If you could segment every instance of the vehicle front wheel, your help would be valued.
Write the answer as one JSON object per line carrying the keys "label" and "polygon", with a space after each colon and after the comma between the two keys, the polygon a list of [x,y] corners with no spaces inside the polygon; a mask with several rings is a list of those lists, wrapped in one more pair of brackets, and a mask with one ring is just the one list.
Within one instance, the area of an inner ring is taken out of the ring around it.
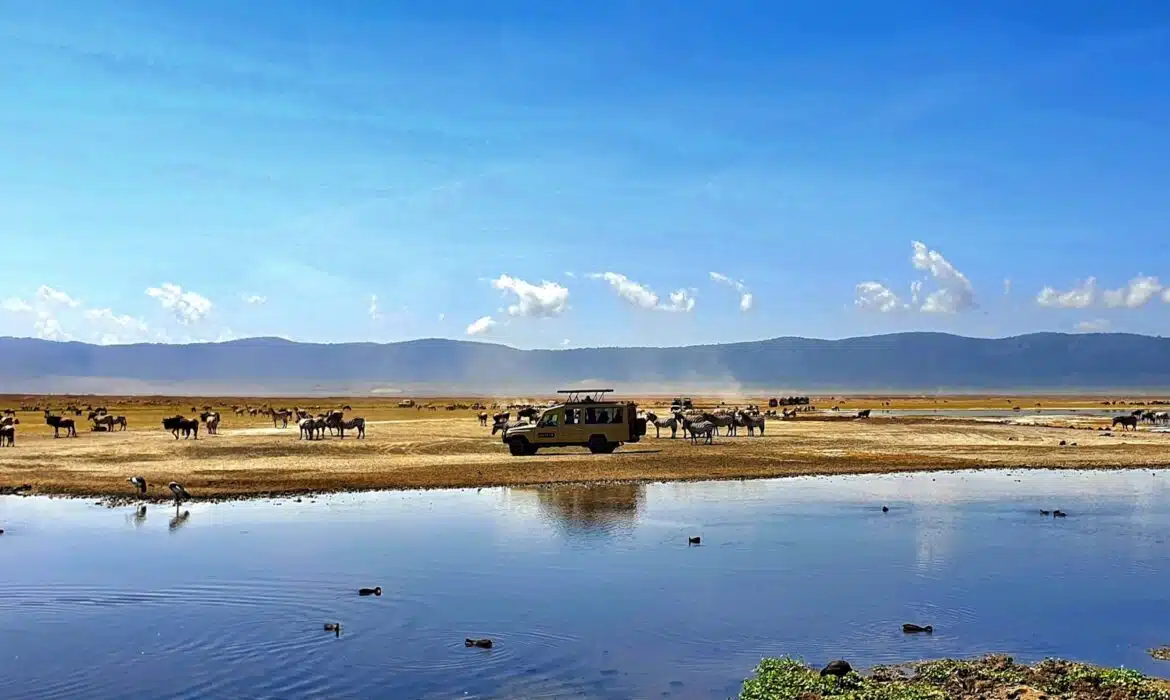
{"label": "vehicle front wheel", "polygon": [[509,441],[508,445],[511,456],[523,456],[527,453],[528,441],[521,438]]}

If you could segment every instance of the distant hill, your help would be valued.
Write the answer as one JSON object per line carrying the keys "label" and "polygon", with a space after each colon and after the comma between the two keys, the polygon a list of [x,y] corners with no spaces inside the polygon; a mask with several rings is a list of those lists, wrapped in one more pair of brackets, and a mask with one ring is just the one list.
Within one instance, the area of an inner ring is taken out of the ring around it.
{"label": "distant hill", "polygon": [[1034,334],[998,339],[971,338],[937,333],[907,333],[824,341],[791,337],[743,343],[667,348],[602,348],[559,350],[522,350],[486,343],[433,339],[394,343],[307,344],[271,338],[254,338],[216,344],[100,346],[19,338],[0,338],[0,393],[61,392],[122,393],[210,393],[223,394],[298,393],[456,392],[535,393],[585,383],[604,383],[625,392],[724,391],[986,391],[1162,390],[1170,388],[1170,339],[1126,334]]}

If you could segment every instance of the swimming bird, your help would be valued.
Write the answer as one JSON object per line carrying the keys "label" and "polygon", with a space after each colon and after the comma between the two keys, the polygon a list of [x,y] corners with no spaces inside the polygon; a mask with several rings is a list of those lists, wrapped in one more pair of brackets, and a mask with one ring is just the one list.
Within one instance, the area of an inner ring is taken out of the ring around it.
{"label": "swimming bird", "polygon": [[889,507],[884,505],[882,507],[882,512],[885,513],[889,512]]}
{"label": "swimming bird", "polygon": [[910,623],[903,624],[903,633],[922,633],[933,634],[933,627],[930,625],[922,626]]}
{"label": "swimming bird", "polygon": [[174,494],[176,505],[180,503],[182,499],[190,499],[189,494],[182,485],[172,480],[168,485],[169,490]]}
{"label": "swimming bird", "polygon": [[373,588],[363,588],[359,589],[359,596],[368,596],[370,595],[379,596],[382,594],[382,590],[380,586]]}
{"label": "swimming bird", "polygon": [[478,648],[491,649],[493,646],[493,641],[490,639],[477,639],[465,638],[465,647],[471,648],[473,647]]}
{"label": "swimming bird", "polygon": [[1040,512],[1040,513],[1045,516],[1050,515],[1050,511],[1045,509],[1041,509]]}
{"label": "swimming bird", "polygon": [[1058,509],[1057,509],[1053,511],[1053,517],[1060,518],[1067,517],[1066,513]]}
{"label": "swimming bird", "polygon": [[147,483],[144,477],[140,476],[134,476],[129,478],[126,480],[137,488],[140,496],[145,496],[147,491]]}
{"label": "swimming bird", "polygon": [[688,537],[688,545],[701,545],[701,537],[697,536]]}
{"label": "swimming bird", "polygon": [[336,636],[340,636],[341,627],[340,623],[324,623],[324,631],[329,632],[334,632]]}

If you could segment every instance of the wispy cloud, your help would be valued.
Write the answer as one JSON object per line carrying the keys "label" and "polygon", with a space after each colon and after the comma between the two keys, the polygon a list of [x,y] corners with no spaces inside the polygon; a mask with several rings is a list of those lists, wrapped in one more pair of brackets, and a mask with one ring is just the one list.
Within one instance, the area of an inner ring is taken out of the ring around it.
{"label": "wispy cloud", "polygon": [[604,280],[618,296],[634,306],[641,309],[684,313],[692,311],[695,307],[694,290],[680,289],[668,295],[669,301],[660,304],[660,297],[648,287],[632,280],[622,274],[613,272],[591,273],[589,279]]}
{"label": "wispy cloud", "polygon": [[476,320],[467,326],[466,333],[469,336],[474,336],[481,335],[487,332],[497,324],[493,317],[489,316],[485,316]]}
{"label": "wispy cloud", "polygon": [[378,298],[376,294],[370,294],[369,303],[367,313],[370,318],[375,321],[380,320],[382,317],[378,304]]}
{"label": "wispy cloud", "polygon": [[1156,297],[1163,288],[1157,277],[1140,275],[1130,280],[1125,287],[1119,289],[1107,290],[1103,293],[1103,300],[1106,306],[1114,308],[1118,307],[1137,308],[1143,306]]}
{"label": "wispy cloud", "polygon": [[93,329],[93,335],[99,343],[104,345],[142,342],[149,339],[149,326],[143,319],[117,314],[108,308],[85,309],[83,315]]}
{"label": "wispy cloud", "polygon": [[4,300],[0,303],[0,307],[9,312],[16,313],[30,313],[34,310],[32,306],[20,298],[13,297]]}
{"label": "wispy cloud", "polygon": [[1004,285],[1003,289],[1003,293],[1005,296],[1010,295],[1012,288],[1012,279],[1004,279],[1003,285]]}
{"label": "wispy cloud", "polygon": [[538,285],[504,274],[492,281],[492,286],[501,291],[515,295],[518,301],[507,308],[507,313],[512,316],[533,317],[551,317],[560,315],[568,309],[569,289],[555,282],[545,281]]}
{"label": "wispy cloud", "polygon": [[1044,287],[1037,296],[1036,301],[1039,306],[1049,308],[1058,308],[1081,309],[1089,307],[1094,303],[1097,294],[1096,281],[1095,277],[1090,277],[1068,290],[1063,292],[1049,286]]}
{"label": "wispy cloud", "polygon": [[247,295],[242,298],[246,304],[253,305],[261,305],[266,304],[267,300],[267,296],[257,295]]}
{"label": "wispy cloud", "polygon": [[180,324],[187,325],[197,323],[209,314],[213,306],[211,301],[205,297],[193,291],[185,291],[178,285],[171,283],[163,283],[159,287],[146,289],[146,294],[158,300],[164,309],[170,310]]}
{"label": "wispy cloud", "polygon": [[1109,330],[1111,326],[1110,320],[1105,319],[1094,319],[1079,322],[1075,325],[1075,329],[1080,332],[1104,332]]}
{"label": "wispy cloud", "polygon": [[741,280],[737,280],[718,272],[709,272],[709,276],[711,280],[717,283],[731,287],[740,293],[740,302],[739,307],[741,311],[745,312],[751,310],[754,304],[754,299],[753,295],[746,287],[745,283]]}

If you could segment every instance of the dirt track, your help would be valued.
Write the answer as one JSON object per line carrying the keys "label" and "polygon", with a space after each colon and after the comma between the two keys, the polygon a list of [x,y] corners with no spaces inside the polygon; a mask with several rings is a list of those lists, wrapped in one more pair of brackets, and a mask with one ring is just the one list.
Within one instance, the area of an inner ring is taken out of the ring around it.
{"label": "dirt track", "polygon": [[1163,466],[1170,462],[1170,434],[1145,431],[1106,434],[1085,420],[1079,428],[1019,425],[936,418],[881,418],[860,421],[829,415],[768,423],[766,437],[719,437],[713,446],[692,446],[687,440],[649,437],[639,444],[626,445],[613,455],[592,455],[581,449],[550,450],[533,457],[514,457],[467,411],[408,411],[368,402],[353,409],[369,421],[367,440],[329,438],[313,442],[299,440],[296,428],[278,429],[262,418],[225,416],[219,435],[177,441],[159,425],[160,416],[174,413],[180,401],[189,409],[191,400],[172,400],[173,405],[127,405],[123,411],[130,419],[131,430],[119,433],[93,433],[78,418],[79,438],[54,440],[38,414],[22,413],[16,448],[0,448],[0,488],[28,484],[38,493],[85,495],[132,495],[127,476],[141,474],[151,483],[151,496],[169,497],[164,484],[173,479],[182,482],[194,496],[240,496],[304,491],[520,485],[572,482],[698,480],[989,467],[1080,468],[1119,468]]}

